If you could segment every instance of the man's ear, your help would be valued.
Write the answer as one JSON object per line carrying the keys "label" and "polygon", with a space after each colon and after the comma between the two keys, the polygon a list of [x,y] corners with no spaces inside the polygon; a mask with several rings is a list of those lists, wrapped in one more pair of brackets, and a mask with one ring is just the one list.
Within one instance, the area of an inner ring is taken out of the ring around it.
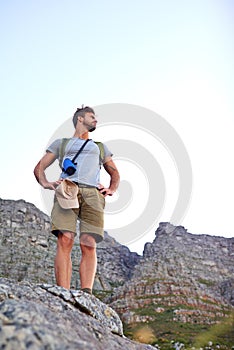
{"label": "man's ear", "polygon": [[81,122],[83,119],[83,117],[82,116],[78,116],[78,117],[77,121]]}

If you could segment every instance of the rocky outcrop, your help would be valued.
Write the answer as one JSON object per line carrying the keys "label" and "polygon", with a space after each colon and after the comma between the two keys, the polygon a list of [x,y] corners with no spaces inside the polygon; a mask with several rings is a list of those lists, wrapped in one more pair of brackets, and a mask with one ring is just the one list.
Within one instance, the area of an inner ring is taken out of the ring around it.
{"label": "rocky outcrop", "polygon": [[95,284],[96,289],[99,290],[109,291],[117,287],[122,285],[131,278],[135,267],[139,262],[143,258],[136,253],[132,252],[126,247],[118,243],[115,239],[111,237],[105,232],[105,236],[103,241],[97,245],[97,249],[98,267],[96,279]]}
{"label": "rocky outcrop", "polygon": [[156,237],[153,243],[147,243],[144,249],[143,258],[135,268],[131,279],[125,283],[123,287],[116,289],[112,295],[105,300],[121,315],[123,320],[127,323],[155,321],[160,313],[170,315],[169,320],[173,322],[212,324],[217,322],[228,314],[234,304],[233,295],[234,285],[233,281],[234,273],[234,238],[228,239],[203,235],[192,235],[182,226],[176,227],[167,223],[161,223],[156,233]]}
{"label": "rocky outcrop", "polygon": [[44,349],[63,350],[68,349],[73,350],[97,350],[110,349],[149,350],[154,348],[150,346],[141,344],[131,341],[123,336],[122,323],[115,311],[103,303],[94,296],[85,293],[81,291],[72,290],[70,291],[60,287],[46,284],[38,285],[27,282],[22,282],[16,283],[6,279],[0,278],[0,348],[9,350],[22,349]]}
{"label": "rocky outcrop", "polygon": [[50,229],[50,221],[49,217],[35,207],[34,205],[21,200],[16,201],[0,199],[0,252],[1,256],[0,267],[0,272],[1,276],[12,278],[17,281],[26,280],[34,282],[45,282],[54,283],[53,268],[53,262],[56,243],[52,236],[48,234]]}

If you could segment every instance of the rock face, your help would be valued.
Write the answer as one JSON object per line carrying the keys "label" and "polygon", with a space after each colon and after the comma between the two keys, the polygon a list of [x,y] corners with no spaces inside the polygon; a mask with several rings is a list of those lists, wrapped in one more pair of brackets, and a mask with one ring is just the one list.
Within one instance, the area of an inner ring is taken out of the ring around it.
{"label": "rock face", "polygon": [[193,235],[189,233],[181,226],[176,227],[167,223],[161,223],[156,232],[156,237],[153,243],[146,243],[142,260],[135,268],[130,280],[125,282],[124,286],[116,289],[112,295],[105,300],[121,315],[123,320],[127,323],[155,321],[159,314],[170,313],[170,321],[175,322],[209,324],[216,323],[221,318],[226,316],[234,304],[234,238],[228,239],[203,235]]}
{"label": "rock face", "polygon": [[54,279],[53,274],[53,258],[55,249],[55,240],[48,234],[50,227],[50,221],[49,217],[40,211],[33,205],[22,200],[16,201],[0,199],[0,251],[1,255],[0,268],[0,275],[11,278],[15,280],[20,281],[25,279],[34,282],[48,282],[53,283]]}
{"label": "rock face", "polygon": [[76,350],[89,350],[118,349],[141,350],[154,349],[149,345],[144,345],[131,341],[123,336],[122,323],[115,311],[103,303],[94,296],[89,295],[83,292],[74,290],[70,291],[60,287],[51,285],[38,285],[27,282],[16,283],[6,279],[0,278],[0,348],[9,350],[22,349],[44,349],[63,350],[67,349]]}
{"label": "rock face", "polygon": [[136,253],[132,252],[126,247],[120,244],[114,239],[105,232],[105,236],[103,241],[97,245],[97,251],[98,265],[96,281],[95,286],[98,290],[111,290],[117,287],[122,285],[131,278],[135,267],[139,263],[142,258]]}

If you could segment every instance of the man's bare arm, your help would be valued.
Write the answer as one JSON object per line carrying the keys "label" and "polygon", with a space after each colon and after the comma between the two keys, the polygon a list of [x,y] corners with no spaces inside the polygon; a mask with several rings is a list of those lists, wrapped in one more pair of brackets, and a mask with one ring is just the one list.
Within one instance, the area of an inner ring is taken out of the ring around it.
{"label": "man's bare arm", "polygon": [[34,169],[34,173],[35,177],[38,182],[43,188],[48,189],[55,190],[61,181],[49,182],[46,177],[45,173],[45,169],[49,167],[55,160],[56,159],[56,155],[50,152],[49,152],[45,154],[40,161],[39,161]]}
{"label": "man's bare arm", "polygon": [[113,160],[111,159],[104,163],[103,165],[105,169],[110,176],[110,183],[109,188],[104,188],[99,191],[105,195],[105,196],[108,195],[113,195],[113,194],[117,189],[119,185],[120,180],[120,176],[117,168]]}

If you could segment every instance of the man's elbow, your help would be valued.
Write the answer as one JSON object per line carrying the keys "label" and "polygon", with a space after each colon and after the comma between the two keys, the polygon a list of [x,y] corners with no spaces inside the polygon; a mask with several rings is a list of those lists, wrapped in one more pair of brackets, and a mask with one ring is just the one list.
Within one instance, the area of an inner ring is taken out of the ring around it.
{"label": "man's elbow", "polygon": [[41,164],[40,160],[35,167],[33,171],[35,177],[37,181],[38,182],[39,182],[39,178],[40,168],[40,162]]}

